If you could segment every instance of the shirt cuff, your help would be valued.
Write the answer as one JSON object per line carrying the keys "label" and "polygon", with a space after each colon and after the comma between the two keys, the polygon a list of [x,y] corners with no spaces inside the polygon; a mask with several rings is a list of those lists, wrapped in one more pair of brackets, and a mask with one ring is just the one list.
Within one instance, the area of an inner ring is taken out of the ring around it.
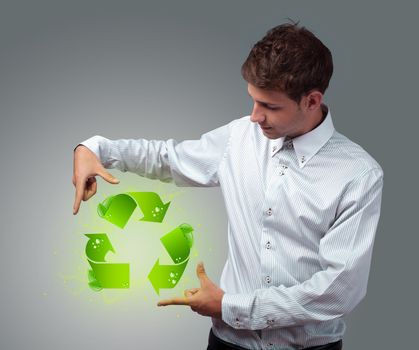
{"label": "shirt cuff", "polygon": [[94,153],[98,158],[101,162],[103,164],[105,157],[107,153],[107,147],[105,142],[102,141],[107,140],[103,137],[98,135],[96,135],[80,143],[80,145],[82,145],[86,147]]}
{"label": "shirt cuff", "polygon": [[224,293],[222,300],[222,320],[226,323],[232,327],[236,329],[251,329],[251,317],[250,317],[253,304],[255,298],[253,294],[230,294]]}

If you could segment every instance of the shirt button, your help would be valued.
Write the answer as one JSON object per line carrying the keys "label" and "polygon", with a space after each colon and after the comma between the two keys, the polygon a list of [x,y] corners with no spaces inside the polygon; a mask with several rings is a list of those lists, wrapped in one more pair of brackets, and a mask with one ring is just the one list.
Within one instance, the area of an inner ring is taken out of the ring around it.
{"label": "shirt button", "polygon": [[272,282],[271,281],[271,277],[270,276],[266,276],[265,281],[268,283]]}
{"label": "shirt button", "polygon": [[279,171],[279,175],[285,175],[285,169],[289,168],[284,164],[279,164],[278,167],[280,169]]}
{"label": "shirt button", "polygon": [[278,148],[276,146],[273,146],[272,151],[274,151]]}
{"label": "shirt button", "polygon": [[275,344],[271,343],[266,344],[270,347],[271,347]]}
{"label": "shirt button", "polygon": [[271,243],[268,241],[265,246],[266,246],[267,249],[270,249],[271,247]]}
{"label": "shirt button", "polygon": [[273,212],[271,208],[269,208],[266,213],[267,215],[271,216]]}

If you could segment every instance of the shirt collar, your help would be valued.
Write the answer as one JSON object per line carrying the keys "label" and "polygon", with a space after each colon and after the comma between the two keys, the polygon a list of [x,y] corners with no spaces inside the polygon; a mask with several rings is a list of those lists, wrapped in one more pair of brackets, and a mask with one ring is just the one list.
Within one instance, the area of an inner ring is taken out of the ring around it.
{"label": "shirt collar", "polygon": [[316,128],[304,134],[292,139],[286,137],[270,140],[271,157],[273,157],[284,145],[288,148],[294,148],[297,156],[300,168],[303,168],[307,163],[322,147],[330,138],[333,134],[335,130],[332,119],[330,108],[323,104],[322,106],[322,110],[327,112],[326,116],[322,122]]}

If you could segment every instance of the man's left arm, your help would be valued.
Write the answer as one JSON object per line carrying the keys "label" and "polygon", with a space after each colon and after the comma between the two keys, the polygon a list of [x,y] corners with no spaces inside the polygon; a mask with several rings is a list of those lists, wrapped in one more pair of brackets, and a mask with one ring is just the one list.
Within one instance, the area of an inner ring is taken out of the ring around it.
{"label": "man's left arm", "polygon": [[341,317],[351,311],[362,300],[366,293],[369,272],[375,234],[380,214],[383,182],[383,174],[381,169],[376,168],[367,171],[361,175],[349,185],[341,200],[334,223],[320,241],[319,250],[319,259],[323,269],[314,274],[311,278],[299,284],[289,287],[281,285],[263,289],[259,289],[247,294],[231,294],[225,293],[222,298],[222,320],[237,329],[258,329],[294,326],[312,322],[325,321]]}

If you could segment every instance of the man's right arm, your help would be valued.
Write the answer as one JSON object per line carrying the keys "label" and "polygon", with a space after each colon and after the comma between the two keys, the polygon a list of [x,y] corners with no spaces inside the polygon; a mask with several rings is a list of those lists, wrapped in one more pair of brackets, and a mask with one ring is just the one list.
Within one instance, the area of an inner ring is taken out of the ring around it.
{"label": "man's right arm", "polygon": [[218,185],[218,168],[226,152],[230,134],[231,123],[203,134],[199,140],[188,140],[178,143],[172,139],[165,141],[160,140],[130,139],[110,140],[101,136],[94,136],[84,141],[75,149],[74,156],[73,183],[76,188],[76,199],[74,204],[73,213],[76,214],[79,208],[81,200],[87,200],[96,193],[96,181],[92,179],[98,174],[110,183],[118,183],[116,179],[104,169],[116,168],[123,172],[129,171],[151,179],[158,179],[164,182],[173,182],[179,186],[197,186],[206,187]]}

